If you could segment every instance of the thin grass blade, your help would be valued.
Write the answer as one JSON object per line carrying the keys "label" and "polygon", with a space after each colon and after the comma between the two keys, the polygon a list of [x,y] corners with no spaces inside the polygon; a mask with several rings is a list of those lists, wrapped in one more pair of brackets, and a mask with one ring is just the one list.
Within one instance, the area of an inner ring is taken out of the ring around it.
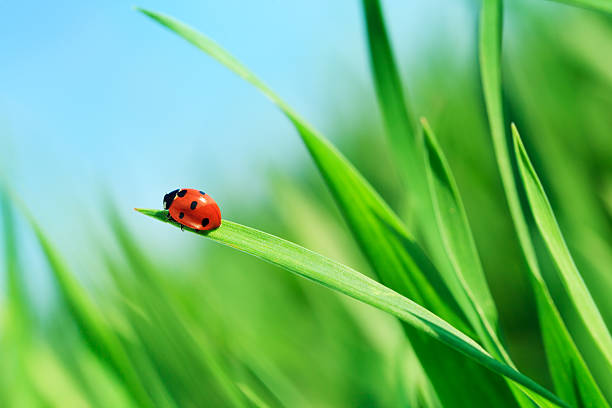
{"label": "thin grass blade", "polygon": [[[196,46],[254,85],[277,105],[295,126],[336,201],[354,237],[379,278],[384,284],[405,296],[428,308],[464,332],[472,332],[466,318],[437,270],[388,206],[360,174],[328,141],[301,118],[271,90],[234,58],[209,39],[188,26],[164,15],[142,10],[146,14]],[[452,352],[408,326],[403,325],[412,344],[439,393],[448,397],[444,402],[449,408],[458,404],[478,404],[484,401],[493,401],[500,406],[511,398],[502,380],[489,375],[477,365],[459,358]],[[485,398],[475,398],[475,384],[487,384]],[[457,381],[448,382],[448,373],[457,373]]]}
{"label": "thin grass blade", "polygon": [[484,311],[495,311],[496,308],[489,290],[463,204],[455,181],[448,164],[431,128],[425,119],[422,119],[426,160],[429,165],[427,175],[437,223],[444,246],[453,266],[455,272],[460,281],[465,296],[470,303],[473,313],[468,315],[472,317],[472,324],[487,347],[496,357],[510,360],[497,334],[498,321],[496,313],[492,314]]}
{"label": "thin grass blade", "polygon": [[[67,307],[92,351],[103,363],[108,365],[115,374],[125,382],[127,390],[138,404],[144,407],[151,407],[152,403],[146,391],[143,387],[131,363],[129,358],[115,334],[105,321],[99,311],[90,300],[85,291],[76,280],[61,257],[34,218],[22,203],[19,207],[32,228],[45,256],[58,287],[61,298]],[[11,192],[10,196],[13,201],[19,201]]]}
{"label": "thin grass blade", "polygon": [[[436,216],[430,200],[430,186],[427,182],[428,172],[422,152],[422,138],[416,128],[414,119],[404,96],[403,87],[387,33],[380,3],[378,0],[363,0],[363,8],[366,24],[370,59],[376,92],[390,142],[406,186],[413,200],[419,226],[438,265],[445,282],[465,314],[473,325],[479,319],[475,306],[483,311],[492,327],[497,327],[497,311],[481,269],[474,269],[464,281],[460,282],[454,268],[450,266],[446,249],[440,243],[440,235],[436,227]],[[470,285],[475,296],[470,299],[466,295],[465,284]]]}
{"label": "thin grass blade", "polygon": [[[483,0],[479,26],[479,47],[481,78],[492,140],[496,159],[508,205],[528,271],[531,284],[537,299],[538,314],[550,370],[557,392],[569,402],[582,400],[598,407],[603,398],[599,389],[568,331],[550,294],[547,286],[542,276],[525,217],[521,206],[508,148],[503,115],[501,79],[502,6],[501,0]],[[576,382],[581,385],[577,388],[572,386]]]}
{"label": "thin grass blade", "polygon": [[[552,393],[511,367],[493,358],[476,342],[431,312],[414,302],[360,273],[348,267],[293,243],[258,230],[225,220],[219,229],[204,232],[189,230],[191,232],[244,252],[276,265],[302,277],[345,294],[393,315],[421,332],[438,340],[450,347],[464,354],[485,367],[512,380],[536,394],[536,399],[546,407],[548,401],[561,406],[568,406]],[[141,213],[179,228],[180,224],[168,219],[168,212],[163,210],[136,209]]]}
{"label": "thin grass blade", "polygon": [[513,126],[512,131],[515,151],[520,172],[524,186],[534,218],[553,260],[558,268],[559,276],[575,308],[594,341],[612,370],[612,337],[596,305],[573,260],[542,185],[528,156],[515,126]]}

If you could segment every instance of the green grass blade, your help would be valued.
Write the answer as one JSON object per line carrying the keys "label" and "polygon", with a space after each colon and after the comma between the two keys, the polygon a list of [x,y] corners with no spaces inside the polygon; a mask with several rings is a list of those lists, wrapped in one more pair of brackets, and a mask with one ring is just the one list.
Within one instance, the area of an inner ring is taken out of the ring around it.
{"label": "green grass blade", "polygon": [[612,369],[612,337],[597,307],[572,258],[542,185],[534,169],[522,143],[520,136],[514,125],[512,129],[515,151],[526,194],[538,228],[558,269],[559,276],[576,310],[597,346],[607,361],[608,366]]}
{"label": "green grass blade", "polygon": [[[190,230],[189,231],[249,254],[276,265],[300,276],[345,294],[393,315],[425,334],[433,337],[493,371],[510,379],[560,406],[568,406],[553,394],[511,367],[493,358],[479,345],[470,338],[437,316],[421,306],[362,274],[344,265],[283,239],[248,227],[225,220],[219,229],[205,232]],[[168,211],[158,210],[137,209],[139,212],[180,228],[179,224],[167,218]]]}
{"label": "green grass blade", "polygon": [[[419,227],[423,230],[424,236],[433,255],[441,269],[442,277],[463,311],[468,317],[476,315],[473,301],[476,300],[477,306],[485,312],[495,328],[497,324],[497,311],[483,275],[477,276],[476,272],[469,277],[475,278],[469,282],[475,285],[478,295],[478,299],[467,299],[464,286],[450,266],[446,251],[440,243],[440,236],[436,227],[436,217],[430,201],[430,187],[427,182],[427,168],[422,153],[422,138],[416,130],[413,117],[406,103],[402,85],[386,28],[379,0],[363,0],[363,8],[366,24],[370,59],[376,92],[386,128],[397,163],[401,166],[400,171],[412,199],[416,200],[415,205]],[[474,316],[469,320],[474,323]]]}
{"label": "green grass blade", "polygon": [[314,160],[338,204],[355,238],[382,281],[388,286],[433,309],[454,324],[465,327],[465,320],[447,289],[441,282],[438,272],[398,218],[371,186],[341,153],[297,114],[271,90],[229,54],[209,39],[195,30],[172,18],[153,12],[143,10],[141,11],[186,39],[255,86],[278,106],[294,125]]}
{"label": "green grass blade", "polygon": [[418,174],[424,176],[424,167],[422,158],[417,147],[417,135],[415,122],[406,102],[400,77],[386,30],[379,0],[363,0],[363,8],[366,24],[370,60],[376,92],[388,135],[391,141],[398,165],[405,166],[402,170],[404,175],[408,176],[407,183],[419,183],[422,188],[415,188],[416,192],[422,191],[424,187],[423,178],[417,178]]}
{"label": "green grass blade", "polygon": [[148,407],[152,406],[151,400],[138,378],[137,374],[134,370],[129,358],[115,334],[108,326],[99,312],[71,273],[59,254],[44,233],[34,218],[27,210],[23,204],[19,206],[29,223],[42,249],[58,287],[61,297],[79,328],[83,336],[91,348],[93,353],[100,358],[103,363],[108,365],[126,385],[127,389],[135,400],[143,407]]}
{"label": "green grass blade", "polygon": [[11,320],[16,326],[18,336],[28,336],[29,328],[31,324],[31,318],[28,304],[27,293],[24,280],[19,271],[17,236],[13,210],[9,201],[8,197],[0,192],[0,202],[2,218],[4,245],[4,253],[6,273],[6,287],[10,306]]}
{"label": "green grass blade", "polygon": [[612,13],[612,3],[608,0],[551,0],[553,1],[570,5],[587,9],[608,13]]}
{"label": "green grass blade", "polygon": [[[551,374],[559,394],[568,401],[583,400],[597,406],[602,399],[601,393],[560,316],[542,276],[525,217],[521,206],[506,139],[502,102],[501,76],[502,4],[500,0],[483,0],[480,18],[479,37],[479,47],[481,78],[491,134],[496,159],[511,216],[516,230],[521,249],[528,267],[530,281],[536,296],[539,317]],[[577,390],[572,386],[573,380],[578,380],[580,385]]]}
{"label": "green grass blade", "polygon": [[543,290],[535,290],[541,328],[551,374],[558,395],[573,406],[598,407],[610,407],[607,402],[572,339],[548,291]]}
{"label": "green grass blade", "polygon": [[501,352],[497,357],[501,357],[505,352],[503,347],[497,336],[498,323],[495,304],[489,290],[469,224],[463,203],[459,195],[459,191],[449,166],[431,128],[424,118],[422,122],[425,137],[424,142],[429,170],[427,176],[436,218],[444,246],[456,273],[460,280],[466,296],[469,300],[475,313],[467,316],[473,316],[472,326],[476,328],[485,344],[490,344],[492,348],[488,348],[492,353],[494,348]]}
{"label": "green grass blade", "polygon": [[[466,333],[472,331],[466,319],[439,273],[393,212],[355,168],[328,141],[301,118],[269,88],[252,74],[234,58],[209,39],[188,26],[169,17],[148,11],[142,11],[199,48],[251,83],[276,104],[295,126],[337,203],[355,239],[381,281],[388,287],[426,307]],[[501,379],[489,376],[487,372],[476,364],[466,362],[451,351],[408,327],[407,333],[437,391],[449,398],[443,402],[449,407],[459,403],[478,404],[480,399],[474,397],[477,383],[487,383],[487,400],[502,404],[510,398],[505,385]],[[448,374],[461,371],[470,375],[457,375],[458,381],[448,382]]]}
{"label": "green grass blade", "polygon": [[[499,329],[496,315],[487,315],[482,305],[489,306],[489,310],[496,310],[488,288],[464,207],[455,181],[448,164],[432,130],[426,120],[422,119],[426,160],[428,167],[427,178],[437,223],[445,250],[448,255],[454,270],[461,284],[462,294],[470,304],[469,316],[472,324],[486,348],[493,356],[513,367],[514,365],[498,334]],[[531,407],[532,403],[515,387],[510,384],[519,405],[523,407]],[[490,306],[485,302],[491,302]]]}

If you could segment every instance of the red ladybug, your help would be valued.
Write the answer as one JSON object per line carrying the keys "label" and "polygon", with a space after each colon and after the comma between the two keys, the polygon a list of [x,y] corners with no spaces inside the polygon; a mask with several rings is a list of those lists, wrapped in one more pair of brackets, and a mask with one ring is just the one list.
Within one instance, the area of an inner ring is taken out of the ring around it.
{"label": "red ladybug", "polygon": [[163,203],[164,209],[169,210],[169,217],[180,224],[195,230],[211,230],[219,227],[221,223],[221,213],[219,208],[215,201],[207,194],[202,191],[193,189],[177,189],[165,195],[163,199]]}

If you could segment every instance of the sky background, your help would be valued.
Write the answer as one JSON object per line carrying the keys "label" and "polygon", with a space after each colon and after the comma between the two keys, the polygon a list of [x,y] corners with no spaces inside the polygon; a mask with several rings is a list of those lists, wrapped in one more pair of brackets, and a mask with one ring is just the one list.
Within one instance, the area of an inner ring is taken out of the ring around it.
{"label": "sky background", "polygon": [[[168,2],[144,0],[140,3],[119,2],[31,1],[1,3],[0,47],[3,57],[0,66],[0,131],[2,143],[0,170],[64,254],[74,262],[87,257],[87,243],[102,233],[100,206],[106,188],[126,220],[139,235],[146,236],[164,231],[164,227],[132,212],[133,207],[160,208],[163,193],[183,185],[208,191],[220,204],[226,218],[240,221],[240,208],[266,195],[265,174],[270,168],[288,172],[299,163],[309,162],[306,153],[290,123],[259,92],[192,46],[133,9],[137,5],[174,16],[210,36],[249,67],[306,118],[334,141],[333,112],[350,111],[353,104],[369,107],[372,115],[378,116],[370,79],[359,0],[275,2],[271,1],[249,2],[238,1]],[[476,11],[472,1],[390,1],[382,1],[389,27],[405,76],[410,77],[410,64],[436,42],[457,51],[457,59],[473,57]],[[38,250],[31,241],[23,238],[23,246],[34,269],[39,269],[34,255]],[[161,234],[151,245],[166,245],[176,241],[175,235]]]}

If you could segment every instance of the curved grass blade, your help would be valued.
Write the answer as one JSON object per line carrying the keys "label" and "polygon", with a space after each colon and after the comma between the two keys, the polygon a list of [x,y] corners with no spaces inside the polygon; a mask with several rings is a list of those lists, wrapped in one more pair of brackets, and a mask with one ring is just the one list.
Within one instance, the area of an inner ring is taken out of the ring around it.
{"label": "curved grass blade", "polygon": [[[380,280],[388,287],[426,307],[466,333],[472,332],[466,319],[437,270],[388,206],[354,167],[328,141],[301,118],[271,90],[234,58],[209,39],[191,28],[169,17],[160,14],[142,10],[146,14],[196,46],[254,85],[277,105],[295,126],[297,130],[329,188],[359,246]],[[500,406],[511,398],[502,379],[490,375],[478,365],[460,358],[456,354],[408,326],[403,326],[438,393],[448,398],[443,402],[450,407],[462,404],[478,404],[482,401],[493,401]],[[479,390],[487,394],[481,398],[474,398]],[[448,375],[456,375],[457,381],[448,382]],[[479,386],[474,385],[487,383],[487,387]]]}
{"label": "curved grass blade", "polygon": [[421,304],[432,308],[455,325],[465,326],[465,320],[445,285],[432,286],[431,281],[440,281],[439,273],[403,225],[397,216],[364,178],[338,150],[295,112],[277,95],[237,60],[211,40],[192,28],[168,16],[145,10],[140,11],[179,35],[218,61],[253,85],[277,105],[294,125],[324,178],[355,238],[379,277],[384,283]]}
{"label": "curved grass blade", "polygon": [[560,278],[575,308],[598,348],[606,359],[608,365],[612,370],[612,337],[597,307],[572,258],[542,185],[534,169],[523,145],[516,127],[512,125],[512,131],[515,151],[526,194],[538,228],[557,267]]}
{"label": "curved grass blade", "polygon": [[475,313],[467,315],[472,317],[472,325],[476,330],[490,352],[497,350],[497,357],[508,361],[509,357],[497,335],[497,313],[487,315],[486,311],[497,311],[489,290],[463,204],[454,177],[431,128],[425,119],[421,119],[424,133],[424,143],[427,163],[429,164],[427,176],[437,223],[444,246],[459,279],[463,290]]}
{"label": "curved grass blade", "polygon": [[[511,367],[493,358],[473,340],[431,312],[414,302],[360,273],[348,267],[293,243],[258,230],[225,220],[219,229],[204,232],[189,230],[191,232],[252,255],[331,289],[338,291],[393,315],[425,334],[434,338],[469,357],[478,363],[493,371],[510,379],[550,401],[560,406],[568,406],[552,393]],[[163,210],[136,209],[141,213],[177,227],[182,226],[167,217],[168,212]]]}
{"label": "curved grass blade", "polygon": [[[594,406],[607,406],[600,403],[603,399],[600,391],[566,327],[543,279],[526,221],[522,209],[514,176],[506,139],[502,105],[501,74],[501,47],[502,5],[501,0],[483,0],[480,18],[479,37],[479,47],[481,78],[495,155],[508,205],[524,258],[528,267],[530,282],[536,295],[539,320],[547,354],[550,372],[558,392],[566,401],[577,401],[581,400]],[[572,386],[576,382],[580,385],[576,388]]]}
{"label": "curved grass blade", "polygon": [[[406,103],[402,85],[386,28],[379,0],[363,0],[363,8],[366,24],[370,59],[376,92],[386,128],[397,163],[402,167],[400,172],[415,202],[418,222],[431,249],[434,259],[438,261],[442,277],[463,311],[474,327],[478,326],[479,317],[475,307],[483,311],[492,327],[497,327],[497,311],[483,274],[481,268],[472,270],[467,279],[461,282],[454,269],[449,262],[447,250],[440,243],[440,235],[436,226],[436,216],[430,200],[430,186],[427,182],[428,169],[422,153],[422,138],[416,130],[412,113]],[[466,281],[475,295],[471,299],[466,296]]]}
{"label": "curved grass blade", "polygon": [[[84,290],[75,279],[64,262],[34,218],[22,203],[19,207],[32,228],[45,256],[57,285],[62,299],[94,354],[116,374],[126,385],[127,390],[138,404],[144,407],[152,407],[153,405],[149,396],[139,379],[124,348],[115,334],[109,327],[98,310],[87,296]],[[19,201],[14,195],[10,194],[12,201]]]}
{"label": "curved grass blade", "polygon": [[[480,296],[482,291],[488,292],[488,288],[463,204],[449,166],[436,140],[433,132],[425,119],[421,119],[424,133],[425,159],[428,164],[427,178],[437,223],[441,238],[456,275],[461,284],[462,294],[469,303],[471,323],[476,330],[486,349],[495,357],[513,367],[515,367],[498,334],[498,327],[497,316],[487,316],[481,305],[489,299],[492,303],[492,296]],[[533,405],[531,401],[513,385],[509,384],[514,395],[519,405],[527,408]],[[495,310],[495,304],[490,304],[490,309]]]}
{"label": "curved grass blade", "polygon": [[612,13],[612,3],[608,0],[551,0],[553,1],[570,5],[583,8],[606,13]]}

